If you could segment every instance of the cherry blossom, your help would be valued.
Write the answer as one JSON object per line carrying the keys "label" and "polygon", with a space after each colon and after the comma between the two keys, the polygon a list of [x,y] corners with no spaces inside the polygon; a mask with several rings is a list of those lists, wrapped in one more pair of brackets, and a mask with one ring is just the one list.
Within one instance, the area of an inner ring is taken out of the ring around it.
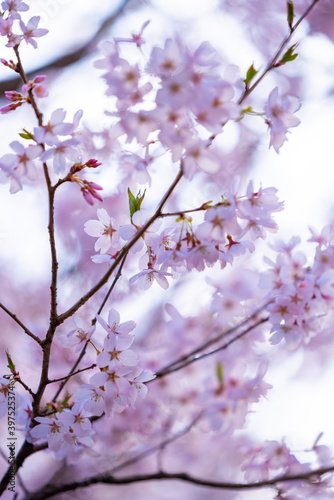
{"label": "cherry blossom", "polygon": [[168,272],[161,270],[162,269],[147,268],[138,273],[130,278],[129,282],[132,283],[138,282],[137,284],[141,289],[146,290],[150,288],[154,281],[155,281],[165,290],[169,288],[169,284],[166,276],[172,276],[172,274]]}
{"label": "cherry blossom", "polygon": [[128,348],[133,344],[134,338],[128,335],[121,334],[117,334],[108,337],[105,339],[103,352],[98,355],[97,360],[97,365],[101,368],[105,367],[114,360],[116,360],[125,366],[135,366],[138,362],[138,355],[133,351]]}
{"label": "cherry blossom", "polygon": [[12,19],[19,19],[21,18],[19,12],[24,12],[28,10],[29,10],[29,6],[24,2],[20,0],[4,0],[1,5],[4,10],[8,10]]}
{"label": "cherry blossom", "polygon": [[145,43],[145,41],[142,36],[144,31],[151,21],[147,19],[143,24],[139,32],[137,33],[133,33],[131,34],[131,38],[114,38],[115,43],[125,43],[123,42],[130,43],[134,43],[140,50],[141,46]]}
{"label": "cherry blossom", "polygon": [[52,112],[50,119],[47,124],[47,125],[35,128],[34,131],[34,137],[37,143],[45,143],[50,146],[57,146],[59,141],[58,135],[66,136],[72,133],[74,125],[63,121],[65,119],[66,113],[61,107]]}
{"label": "cherry blossom", "polygon": [[78,352],[82,349],[83,345],[89,341],[95,331],[95,325],[93,326],[88,325],[81,317],[77,316],[73,319],[77,327],[65,334],[63,334],[58,337],[58,341],[63,347],[68,348],[75,348],[73,352]]}
{"label": "cherry blossom", "polygon": [[288,128],[296,126],[300,123],[299,119],[293,115],[300,107],[300,102],[296,97],[288,96],[280,97],[278,87],[275,87],[271,92],[269,96],[268,101],[264,109],[270,129],[270,143],[269,147],[273,146],[276,152],[278,153],[280,148],[286,140],[286,135],[288,131]]}
{"label": "cherry blossom", "polygon": [[[108,316],[108,323],[106,323],[100,315],[96,316],[98,321],[108,334],[108,338],[110,338],[110,335],[115,334],[126,335],[132,332],[136,328],[136,323],[132,320],[120,323],[120,315],[116,309],[110,308]],[[131,342],[134,338],[130,336]]]}
{"label": "cherry blossom", "polygon": [[105,209],[97,209],[98,221],[94,220],[86,221],[84,231],[91,236],[95,237],[100,236],[96,242],[94,247],[95,251],[99,251],[104,254],[114,245],[118,242],[118,233],[119,227],[114,218],[110,217]]}
{"label": "cherry blossom", "polygon": [[25,43],[30,44],[36,49],[37,49],[37,42],[33,39],[36,38],[41,37],[45,35],[49,32],[49,30],[41,28],[37,28],[38,25],[40,20],[40,16],[33,16],[28,22],[26,26],[21,19],[20,24],[20,25],[23,35],[23,39],[27,42]]}

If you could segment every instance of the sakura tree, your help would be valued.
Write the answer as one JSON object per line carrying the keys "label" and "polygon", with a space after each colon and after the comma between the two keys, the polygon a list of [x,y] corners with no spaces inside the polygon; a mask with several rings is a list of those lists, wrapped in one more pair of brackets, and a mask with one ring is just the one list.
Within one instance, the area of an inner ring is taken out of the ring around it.
{"label": "sakura tree", "polygon": [[[222,0],[218,6],[238,21],[265,63],[250,62],[245,71],[206,41],[187,44],[181,32],[158,43],[149,38],[153,21],[146,20],[135,32],[100,42],[93,65],[102,78],[105,97],[93,93],[86,98],[101,104],[105,122],[99,127],[86,121],[81,108],[70,115],[62,106],[53,106],[53,85],[46,74],[27,76],[23,54],[27,45],[32,51],[49,31],[40,25],[40,16],[30,16],[29,2],[10,0],[1,2],[0,33],[12,56],[0,60],[8,70],[21,77],[20,87],[5,91],[6,103],[1,107],[2,123],[15,117],[15,137],[0,158],[0,181],[4,186],[3,195],[12,200],[30,192],[41,210],[28,225],[42,227],[41,243],[48,239],[48,272],[28,282],[10,266],[2,265],[0,306],[2,315],[0,393],[2,494],[7,498],[42,500],[48,498],[178,498],[257,498],[283,500],[333,498],[334,459],[323,434],[310,436],[304,449],[294,450],[287,440],[261,439],[248,430],[249,418],[272,388],[266,377],[268,369],[299,352],[305,366],[329,362],[333,357],[334,226],[311,230],[309,241],[314,255],[299,251],[300,237],[278,237],[277,215],[285,208],[276,187],[253,182],[250,169],[263,139],[274,157],[294,138],[294,128],[300,124],[299,112],[304,81],[296,65],[299,47],[317,31],[333,39],[334,3],[324,0],[267,1]],[[237,139],[233,148],[227,146],[232,133]],[[27,251],[23,240],[18,250]]]}

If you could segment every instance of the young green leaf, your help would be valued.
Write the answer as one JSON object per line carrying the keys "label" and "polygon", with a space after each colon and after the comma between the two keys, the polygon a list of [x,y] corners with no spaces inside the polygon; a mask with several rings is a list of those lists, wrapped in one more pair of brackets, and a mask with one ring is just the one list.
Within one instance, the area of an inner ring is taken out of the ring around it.
{"label": "young green leaf", "polygon": [[131,220],[132,220],[133,214],[138,211],[140,210],[142,202],[145,196],[146,190],[146,188],[141,196],[141,191],[139,191],[136,197],[133,194],[130,189],[129,187],[128,189],[129,203],[129,207]]}
{"label": "young green leaf", "polygon": [[293,2],[290,0],[287,3],[287,18],[290,29],[292,29],[293,22],[294,16],[295,18],[294,7]]}
{"label": "young green leaf", "polygon": [[19,133],[19,136],[24,139],[31,140],[34,138],[32,134],[29,132],[25,131],[21,133]]}
{"label": "young green leaf", "polygon": [[246,78],[244,79],[243,80],[246,86],[247,87],[251,81],[255,76],[258,72],[259,71],[255,69],[253,63],[248,69],[246,74]]}
{"label": "young green leaf", "polygon": [[297,53],[295,54],[293,53],[296,48],[298,44],[293,44],[286,52],[283,56],[281,60],[276,64],[276,66],[280,66],[285,64],[288,62],[292,61],[297,58],[298,54]]}
{"label": "young green leaf", "polygon": [[11,373],[15,372],[15,364],[14,364],[8,351],[6,351],[6,355],[8,364],[7,366],[11,372]]}
{"label": "young green leaf", "polygon": [[224,378],[223,375],[223,366],[221,362],[218,362],[216,366],[216,371],[218,380],[220,384],[223,383]]}

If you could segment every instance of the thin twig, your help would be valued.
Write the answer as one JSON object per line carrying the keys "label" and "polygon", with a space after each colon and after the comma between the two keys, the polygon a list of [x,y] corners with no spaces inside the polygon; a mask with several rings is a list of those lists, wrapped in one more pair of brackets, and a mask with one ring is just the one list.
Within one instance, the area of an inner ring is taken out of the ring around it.
{"label": "thin twig", "polygon": [[301,23],[308,15],[315,6],[320,0],[314,0],[310,6],[306,10],[291,28],[287,36],[283,40],[274,56],[272,58],[267,65],[265,69],[259,77],[251,86],[247,87],[238,101],[238,105],[242,103],[250,93],[252,93],[269,71],[275,68],[279,58],[282,53],[284,49],[290,41],[293,35]]}
{"label": "thin twig", "polygon": [[27,392],[29,392],[32,397],[36,396],[35,395],[35,393],[31,390],[27,384],[26,384],[19,378],[17,379],[16,379],[18,383],[20,383],[24,388]]}
{"label": "thin twig", "polygon": [[[127,257],[127,253],[121,262],[114,280],[109,289],[104,299],[101,304],[100,308],[98,310],[97,314],[100,315],[107,301],[117,282],[121,276],[122,269],[125,263]],[[95,316],[92,322],[93,326],[95,324],[97,320]]]}
{"label": "thin twig", "polygon": [[168,213],[166,212],[161,214],[160,216],[161,218],[175,216],[182,217],[184,214],[207,210],[208,206],[207,208],[206,204],[202,204],[201,206],[193,209],[190,209],[176,212],[172,212]]}
{"label": "thin twig", "polygon": [[169,364],[159,371],[158,373],[170,372],[170,369],[184,362],[193,357],[205,349],[218,342],[235,331],[239,329],[254,318],[270,304],[273,301],[271,300],[266,303],[260,308],[255,311],[243,321],[223,332],[202,344],[190,352],[182,356],[175,361]]}
{"label": "thin twig", "polygon": [[63,377],[57,379],[49,380],[46,382],[49,384],[65,380],[67,381],[69,378],[74,376],[85,371],[92,369],[96,367],[96,364],[92,364],[91,366],[84,368],[78,370],[70,374]]}
{"label": "thin twig", "polygon": [[147,382],[147,384],[157,379],[180,370],[193,363],[215,354],[220,351],[228,348],[232,344],[244,336],[258,326],[268,321],[269,317],[267,317],[260,320],[254,324],[250,326],[239,334],[221,346],[211,351],[198,356],[188,357],[183,361],[179,362],[175,362],[169,366],[157,372],[155,378]]}
{"label": "thin twig", "polygon": [[40,338],[39,338],[30,331],[17,317],[14,313],[13,313],[1,303],[0,304],[0,308],[4,310],[23,330],[26,334],[34,340],[35,340],[40,346],[42,342]]}

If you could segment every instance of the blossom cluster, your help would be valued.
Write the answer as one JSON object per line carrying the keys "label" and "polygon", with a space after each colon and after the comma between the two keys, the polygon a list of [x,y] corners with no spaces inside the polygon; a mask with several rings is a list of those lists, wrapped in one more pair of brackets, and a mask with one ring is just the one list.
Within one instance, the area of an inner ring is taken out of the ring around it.
{"label": "blossom cluster", "polygon": [[[32,45],[36,50],[37,46],[37,43],[35,39],[43,36],[48,33],[48,29],[38,28],[40,17],[38,16],[33,16],[26,24],[22,21],[20,13],[29,10],[29,6],[21,0],[6,0],[2,2],[1,6],[4,10],[5,16],[0,17],[0,36],[6,36],[8,41],[6,45],[8,47],[18,47],[23,40],[28,44]],[[19,27],[19,33],[13,31],[18,21]]]}
{"label": "blossom cluster", "polygon": [[[96,366],[101,370],[91,376],[88,384],[82,384],[73,396],[73,402],[67,402],[66,407],[60,407],[57,412],[48,417],[35,417],[35,421],[39,423],[30,431],[31,438],[47,440],[49,448],[60,456],[67,455],[90,447],[94,444],[92,438],[94,434],[89,417],[99,417],[103,414],[108,417],[112,416],[115,412],[122,413],[125,408],[134,407],[137,397],[144,398],[148,392],[145,382],[154,378],[154,373],[142,369],[138,366],[139,358],[136,352],[130,349],[134,339],[132,332],[136,325],[134,321],[120,322],[120,314],[114,309],[110,309],[107,324],[99,314],[97,320],[107,334],[104,339],[102,349],[97,349]],[[77,328],[59,337],[59,343],[67,348],[72,348],[76,351],[86,344],[92,342],[92,336],[95,331],[95,326],[90,327],[78,316],[75,321]]]}
{"label": "blossom cluster", "polygon": [[270,340],[272,344],[276,344],[284,340],[290,349],[296,349],[302,345],[307,346],[313,338],[318,336],[323,331],[323,324],[322,320],[331,310],[333,306],[334,292],[333,225],[325,227],[319,235],[313,231],[309,241],[317,243],[313,264],[308,263],[305,254],[294,249],[301,240],[294,236],[288,244],[277,242],[273,249],[278,253],[275,263],[266,257],[266,262],[270,266],[270,270],[263,274],[261,280],[262,286],[271,290],[268,296],[271,302],[268,306],[269,318],[271,325],[271,335]]}
{"label": "blossom cluster", "polygon": [[[130,278],[130,283],[137,282],[142,289],[148,289],[155,280],[162,288],[167,289],[169,285],[166,276],[176,278],[181,274],[192,269],[202,270],[219,262],[222,269],[237,256],[243,255],[247,251],[253,252],[255,248],[253,241],[260,237],[264,239],[267,231],[274,232],[278,229],[272,214],[283,209],[283,203],[278,200],[275,188],[261,188],[256,191],[251,181],[244,196],[238,194],[236,182],[231,191],[226,191],[222,197],[222,201],[214,205],[204,204],[201,208],[205,213],[203,222],[194,227],[190,216],[180,213],[174,226],[160,228],[160,221],[156,220],[131,249],[132,253],[140,252],[139,264],[141,271]],[[134,213],[129,224],[119,226],[113,217],[109,216],[105,209],[98,209],[98,220],[91,220],[85,223],[85,233],[98,238],[95,244],[95,250],[100,251],[100,255],[92,257],[95,262],[112,262],[124,244],[131,241],[148,220],[148,213],[143,208]]]}
{"label": "blossom cluster", "polygon": [[[227,122],[241,118],[242,109],[233,99],[236,93],[236,72],[226,71],[226,76],[222,79],[219,55],[208,42],[204,42],[194,51],[189,50],[180,39],[168,39],[163,47],[153,47],[145,68],[130,63],[120,55],[120,45],[128,39],[116,39],[100,44],[104,58],[95,62],[95,66],[105,71],[102,76],[107,85],[106,95],[115,98],[115,110],[107,113],[113,117],[113,123],[108,131],[87,134],[98,136],[113,152],[121,151],[117,159],[123,174],[140,183],[151,183],[150,169],[155,159],[155,153],[149,153],[149,146],[153,144],[162,150],[158,155],[168,152],[173,163],[181,161],[184,176],[191,180],[196,172],[217,173],[222,169],[219,151],[211,146],[214,137],[222,132]],[[8,154],[0,158],[0,182],[10,182],[10,192],[15,193],[22,188],[22,182],[32,182],[36,180],[36,168],[52,158],[55,175],[68,174],[75,163],[81,163],[85,152],[102,154],[104,147],[97,148],[84,132],[77,131],[83,111],[76,112],[72,123],[64,122],[66,111],[56,108],[47,124],[41,124],[23,137],[35,143],[26,148],[22,145],[15,147],[20,149],[20,156]],[[264,114],[270,129],[270,143],[277,152],[285,140],[288,129],[300,122],[294,115],[299,106],[297,98],[289,96],[279,96],[277,88],[272,91],[264,108]],[[35,38],[45,35],[47,30],[37,28],[38,17],[33,17],[25,27],[19,14],[29,8],[22,2],[3,2],[4,15],[0,20],[0,34],[8,37],[8,45],[18,47],[23,39],[37,47]],[[48,91],[43,83],[46,76],[41,75],[23,85],[22,92],[10,91],[5,94],[12,103],[1,108],[1,113],[8,113],[34,98],[47,97]],[[75,181],[80,187],[86,201],[90,204],[102,199],[98,191],[103,188],[97,184],[71,176],[65,179]],[[145,157],[132,151],[122,151],[122,141],[130,142],[134,141],[145,149]],[[141,49],[144,41],[141,34],[149,23],[145,23],[139,35],[129,40]],[[1,59],[2,63],[16,72],[20,68],[14,62]],[[22,35],[14,34],[11,27],[18,20]]]}

